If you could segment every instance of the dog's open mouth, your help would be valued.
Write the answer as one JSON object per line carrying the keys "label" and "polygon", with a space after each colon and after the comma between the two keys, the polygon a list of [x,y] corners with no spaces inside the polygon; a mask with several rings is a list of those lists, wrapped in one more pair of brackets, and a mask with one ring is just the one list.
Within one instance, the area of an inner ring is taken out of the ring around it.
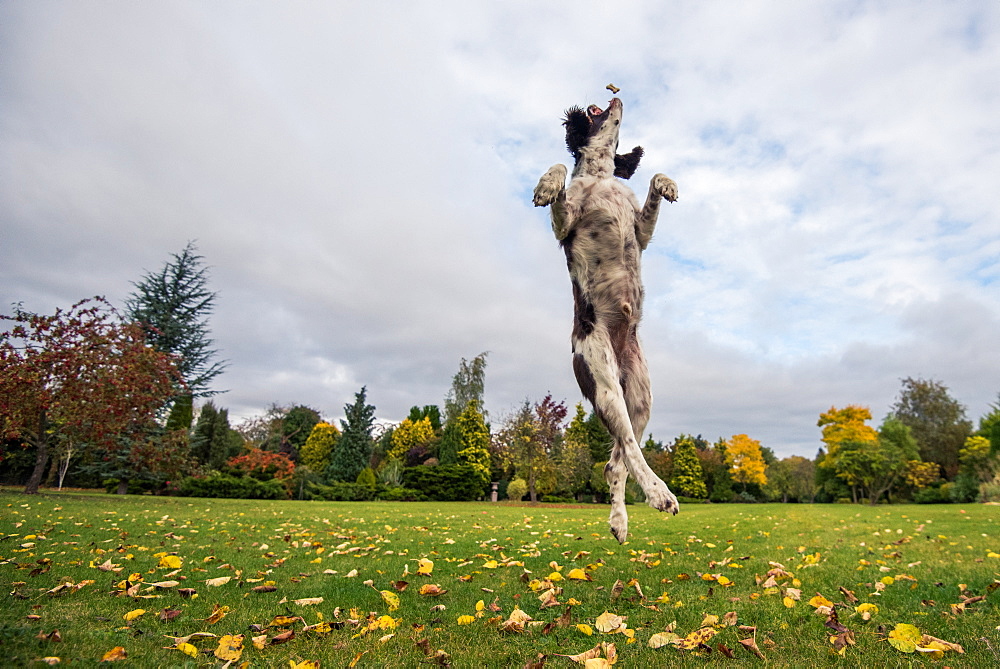
{"label": "dog's open mouth", "polygon": [[603,110],[596,105],[590,105],[587,109],[587,114],[591,121],[593,121],[605,115],[613,108],[617,105],[620,106],[622,102],[617,98],[613,98],[609,103],[607,109]]}

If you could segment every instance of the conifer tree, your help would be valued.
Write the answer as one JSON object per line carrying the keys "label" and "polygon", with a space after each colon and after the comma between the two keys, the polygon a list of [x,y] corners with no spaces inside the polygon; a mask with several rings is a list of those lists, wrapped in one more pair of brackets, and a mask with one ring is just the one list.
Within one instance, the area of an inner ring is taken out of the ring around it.
{"label": "conifer tree", "polygon": [[146,274],[138,283],[133,283],[135,290],[129,297],[126,304],[127,315],[132,321],[140,323],[146,332],[148,341],[156,350],[178,356],[177,368],[186,387],[177,394],[190,393],[194,398],[216,394],[209,387],[214,378],[224,371],[226,363],[213,360],[219,351],[212,348],[213,342],[209,336],[208,317],[213,309],[217,294],[208,288],[208,270],[193,241],[179,253],[174,255],[159,272]]}
{"label": "conifer tree", "polygon": [[707,491],[700,462],[696,453],[696,448],[693,440],[686,436],[678,439],[674,446],[673,455],[673,475],[669,483],[669,487],[679,494],[687,497],[698,498],[707,498]]}
{"label": "conifer tree", "polygon": [[471,465],[482,481],[484,491],[491,480],[490,434],[476,400],[471,400],[463,411],[454,422],[458,440],[459,449],[456,454],[458,463]]}
{"label": "conifer tree", "polygon": [[313,472],[320,474],[326,471],[331,461],[333,453],[341,435],[340,430],[334,425],[321,421],[314,426],[305,443],[299,451],[298,463],[306,466]]}
{"label": "conifer tree", "polygon": [[341,421],[342,433],[338,443],[334,450],[326,475],[327,480],[336,481],[355,482],[361,471],[369,465],[374,445],[372,434],[375,417],[375,407],[366,403],[366,386],[355,394],[355,402],[344,407],[346,419]]}

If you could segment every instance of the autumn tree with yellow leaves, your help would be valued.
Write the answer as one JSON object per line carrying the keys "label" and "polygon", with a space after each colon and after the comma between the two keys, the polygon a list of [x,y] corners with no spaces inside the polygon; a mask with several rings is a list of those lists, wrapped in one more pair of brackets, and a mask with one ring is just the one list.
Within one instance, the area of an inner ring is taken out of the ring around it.
{"label": "autumn tree with yellow leaves", "polygon": [[744,434],[736,434],[726,443],[726,462],[730,469],[733,481],[741,484],[745,492],[748,484],[764,485],[768,482],[765,473],[766,466],[759,441],[751,438]]}

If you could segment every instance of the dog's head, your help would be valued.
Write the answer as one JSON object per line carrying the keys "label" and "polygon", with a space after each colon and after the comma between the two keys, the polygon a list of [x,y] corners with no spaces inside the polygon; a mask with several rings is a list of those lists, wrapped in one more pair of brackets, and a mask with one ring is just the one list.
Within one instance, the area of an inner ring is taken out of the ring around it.
{"label": "dog's head", "polygon": [[587,149],[614,157],[614,175],[628,180],[636,170],[643,154],[642,147],[636,147],[627,154],[621,155],[616,153],[619,139],[619,132],[622,116],[622,102],[617,98],[613,98],[605,111],[592,104],[585,110],[577,106],[567,110],[564,125],[566,129],[566,141],[568,149],[578,164]]}

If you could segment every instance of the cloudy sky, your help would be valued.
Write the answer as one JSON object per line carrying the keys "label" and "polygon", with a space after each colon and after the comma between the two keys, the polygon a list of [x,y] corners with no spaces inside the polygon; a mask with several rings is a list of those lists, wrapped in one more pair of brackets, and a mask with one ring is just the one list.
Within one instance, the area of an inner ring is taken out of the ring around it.
{"label": "cloudy sky", "polygon": [[642,330],[654,391],[653,436],[665,441],[682,432],[717,438],[745,432],[782,455],[814,455],[819,445],[818,414],[833,405],[868,404],[879,422],[908,376],[937,379],[979,419],[1000,389],[1000,5],[982,2],[454,2],[287,2],[7,2],[0,4],[0,303],[45,313],[95,294],[122,306],[134,282],[195,239],[220,297],[210,326],[229,368],[218,380],[219,403],[241,418],[276,404],[305,403],[334,419],[364,384],[380,418],[399,421],[413,404],[441,403],[460,360],[488,350],[486,403],[494,417],[549,392],[570,404],[580,401],[568,358],[572,302],[563,258],[549,228],[548,211],[530,206],[531,189],[550,164],[567,161],[559,119],[574,104],[607,104],[606,83],[617,84],[625,107],[621,146],[644,145],[646,157],[631,183],[642,197],[652,174],[663,171],[679,183],[680,201],[663,207],[656,236],[643,260],[648,302]]}

